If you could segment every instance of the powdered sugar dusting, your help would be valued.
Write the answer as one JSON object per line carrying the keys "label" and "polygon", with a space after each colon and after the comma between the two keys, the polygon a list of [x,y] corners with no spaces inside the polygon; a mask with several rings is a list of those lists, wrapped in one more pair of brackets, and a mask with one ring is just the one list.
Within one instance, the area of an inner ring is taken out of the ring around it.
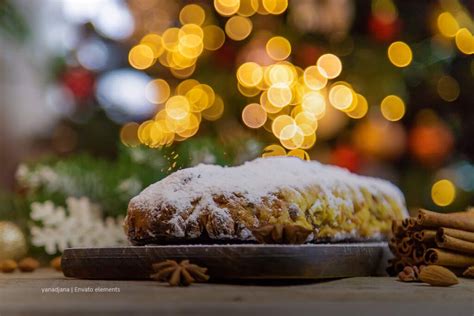
{"label": "powdered sugar dusting", "polygon": [[[250,203],[260,203],[262,199],[285,188],[303,190],[307,187],[317,185],[321,188],[321,192],[326,196],[328,206],[336,210],[342,206],[347,207],[352,207],[352,202],[334,195],[332,192],[349,188],[363,188],[376,196],[383,194],[392,197],[407,215],[404,206],[404,197],[398,188],[389,182],[384,180],[355,175],[344,169],[338,167],[326,165],[313,161],[307,162],[294,157],[273,157],[257,159],[236,167],[223,167],[215,165],[206,165],[202,164],[195,167],[177,171],[159,182],[152,184],[131,201],[134,206],[148,212],[155,210],[167,205],[172,206],[176,211],[169,223],[175,226],[170,234],[176,237],[183,237],[185,224],[196,221],[204,207],[211,211],[216,221],[232,220],[225,208],[218,207],[214,200],[215,195],[232,196],[237,194]],[[227,237],[235,232],[230,231],[211,238]],[[357,199],[363,199],[362,194],[354,190]],[[311,208],[323,207],[317,201]],[[248,232],[239,232],[244,238],[248,237]],[[192,213],[188,214],[191,209]]]}

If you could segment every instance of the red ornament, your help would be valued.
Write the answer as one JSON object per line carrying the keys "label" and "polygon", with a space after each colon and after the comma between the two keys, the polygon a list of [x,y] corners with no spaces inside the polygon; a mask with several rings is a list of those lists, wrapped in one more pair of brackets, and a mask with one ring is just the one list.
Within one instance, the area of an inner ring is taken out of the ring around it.
{"label": "red ornament", "polygon": [[82,68],[74,68],[66,71],[63,76],[63,80],[64,84],[72,93],[76,98],[81,99],[89,98],[92,94],[94,89],[94,77],[92,73]]}
{"label": "red ornament", "polygon": [[411,151],[416,158],[425,165],[432,167],[436,167],[442,164],[452,150],[454,143],[454,138],[450,129],[443,123],[438,121],[438,122],[432,124],[415,126],[410,133],[409,140],[409,146]]}
{"label": "red ornament", "polygon": [[330,157],[330,163],[347,169],[352,172],[357,172],[360,167],[360,157],[357,151],[351,147],[346,145],[342,145],[335,148]]}
{"label": "red ornament", "polygon": [[401,23],[397,18],[393,21],[389,21],[383,20],[374,16],[370,16],[368,23],[368,27],[370,32],[375,39],[382,42],[388,42],[393,40],[399,34],[401,29]]}

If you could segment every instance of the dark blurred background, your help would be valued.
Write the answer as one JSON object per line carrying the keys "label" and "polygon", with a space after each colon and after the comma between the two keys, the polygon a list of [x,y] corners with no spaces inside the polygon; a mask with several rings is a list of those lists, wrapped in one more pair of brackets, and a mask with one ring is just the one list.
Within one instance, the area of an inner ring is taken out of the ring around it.
{"label": "dark blurred background", "polygon": [[[0,133],[1,155],[0,183],[6,201],[27,196],[29,200],[56,200],[59,204],[68,196],[87,195],[91,172],[101,180],[99,186],[135,185],[129,196],[176,169],[203,162],[233,165],[259,156],[288,154],[342,166],[354,172],[389,179],[401,187],[410,207],[424,207],[439,210],[461,210],[474,202],[474,123],[474,44],[473,1],[311,0],[270,1],[262,0],[171,1],[167,0],[42,0],[2,1],[0,5]],[[299,138],[299,126],[283,141],[272,129],[272,122],[282,115],[295,116],[306,109],[298,99],[287,106],[281,106],[280,112],[262,110],[263,101],[278,103],[284,89],[264,100],[265,82],[247,84],[235,75],[244,62],[256,62],[263,70],[281,62],[299,76],[303,94],[310,92],[322,97],[322,113],[310,132]],[[303,70],[316,65],[327,83],[321,88],[311,90],[304,78]],[[193,86],[195,94],[206,100],[198,110],[183,109],[178,95],[185,95]],[[274,36],[281,36],[291,44],[291,54],[273,59],[272,54],[285,53],[285,41],[276,44],[273,53],[267,43]],[[118,193],[110,188],[88,196],[97,203],[106,204]],[[52,189],[55,179],[68,176],[74,184],[67,192]],[[27,193],[35,183],[48,186],[41,196]],[[112,213],[124,214],[128,194]],[[342,86],[338,100],[330,100],[330,92]],[[324,66],[337,73],[324,75]],[[186,123],[181,123],[180,113],[186,115]],[[259,107],[243,109],[256,102]],[[329,56],[325,66],[321,56]],[[166,112],[175,104],[174,112]],[[340,60],[343,71],[337,69]]]}

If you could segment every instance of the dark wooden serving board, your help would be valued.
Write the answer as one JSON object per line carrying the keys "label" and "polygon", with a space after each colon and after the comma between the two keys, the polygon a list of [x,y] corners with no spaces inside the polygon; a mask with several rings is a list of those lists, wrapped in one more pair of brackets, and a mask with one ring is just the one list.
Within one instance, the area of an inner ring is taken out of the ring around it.
{"label": "dark wooden serving board", "polygon": [[387,244],[382,242],[371,243],[308,244],[302,245],[219,245],[138,246],[107,248],[74,248],[66,249],[62,258],[62,267],[65,276],[70,277],[88,279],[148,279],[152,272],[151,264],[166,259],[172,259],[177,260],[188,259],[192,262],[208,268],[209,275],[214,279],[318,279],[376,275],[382,273],[389,254]]}

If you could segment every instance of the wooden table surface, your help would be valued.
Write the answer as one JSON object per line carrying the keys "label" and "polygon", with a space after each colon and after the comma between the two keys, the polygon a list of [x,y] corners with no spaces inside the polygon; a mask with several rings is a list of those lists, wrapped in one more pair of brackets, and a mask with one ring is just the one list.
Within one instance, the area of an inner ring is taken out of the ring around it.
{"label": "wooden table surface", "polygon": [[[162,315],[231,315],[244,313],[248,315],[297,315],[294,313],[315,315],[474,315],[474,280],[462,279],[460,284],[450,288],[439,288],[417,283],[403,283],[387,277],[371,277],[351,278],[299,284],[248,285],[198,284],[185,288],[171,288],[164,284],[151,281],[110,281],[82,280],[65,278],[61,273],[45,268],[32,273],[0,274],[0,316],[13,314],[30,315],[45,315],[66,314],[70,315],[95,314],[106,315],[110,314],[139,315],[147,314]],[[113,290],[121,292],[104,293],[94,292],[78,293],[77,291],[93,291],[97,288]],[[68,290],[73,292],[53,293],[44,293],[45,289]]]}

